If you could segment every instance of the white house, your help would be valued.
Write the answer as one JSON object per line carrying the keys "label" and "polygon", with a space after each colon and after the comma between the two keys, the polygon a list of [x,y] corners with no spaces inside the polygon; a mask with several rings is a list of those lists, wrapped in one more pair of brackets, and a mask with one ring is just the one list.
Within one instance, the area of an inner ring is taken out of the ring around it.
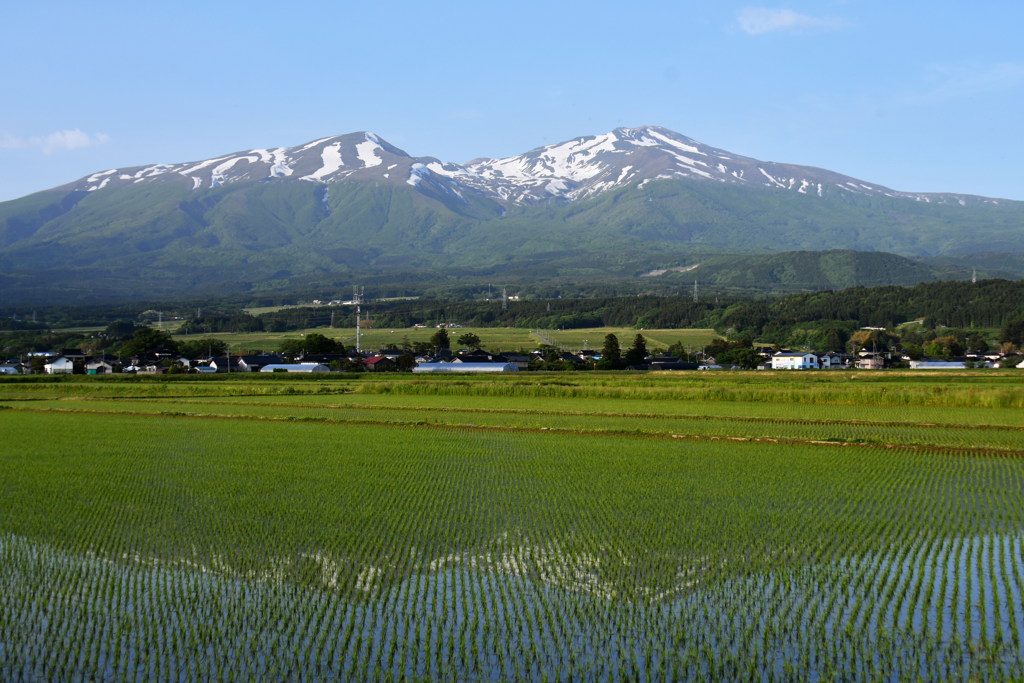
{"label": "white house", "polygon": [[815,354],[811,353],[787,352],[776,352],[771,358],[773,370],[820,369],[819,359]]}
{"label": "white house", "polygon": [[72,360],[69,359],[62,356],[60,356],[47,363],[44,367],[46,374],[72,374],[74,365]]}
{"label": "white house", "polygon": [[819,366],[823,369],[843,368],[843,361],[840,355],[833,353],[826,353],[819,357]]}

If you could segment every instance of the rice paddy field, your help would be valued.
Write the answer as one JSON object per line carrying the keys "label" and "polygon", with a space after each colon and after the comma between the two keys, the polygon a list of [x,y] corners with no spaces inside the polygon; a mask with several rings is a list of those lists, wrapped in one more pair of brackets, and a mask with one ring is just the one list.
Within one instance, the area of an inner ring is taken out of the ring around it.
{"label": "rice paddy field", "polygon": [[527,373],[503,377],[370,375],[321,377],[17,378],[0,384],[0,680],[688,680],[999,680],[1024,678],[1024,375],[1005,370],[931,374],[840,371],[812,373]]}

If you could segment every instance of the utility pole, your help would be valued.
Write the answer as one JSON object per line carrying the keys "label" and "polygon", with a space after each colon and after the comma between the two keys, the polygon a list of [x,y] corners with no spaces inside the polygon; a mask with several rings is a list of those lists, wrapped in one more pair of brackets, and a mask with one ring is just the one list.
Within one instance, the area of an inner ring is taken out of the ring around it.
{"label": "utility pole", "polygon": [[354,289],[353,301],[356,306],[356,351],[361,354],[361,306],[364,288],[357,285]]}

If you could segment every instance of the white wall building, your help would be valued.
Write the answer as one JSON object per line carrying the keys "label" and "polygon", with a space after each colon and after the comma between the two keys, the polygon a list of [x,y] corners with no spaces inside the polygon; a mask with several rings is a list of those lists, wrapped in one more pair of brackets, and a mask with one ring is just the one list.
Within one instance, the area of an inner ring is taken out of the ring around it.
{"label": "white wall building", "polygon": [[470,373],[493,372],[515,372],[519,370],[516,365],[512,363],[471,363],[418,363],[413,370],[414,373]]}
{"label": "white wall building", "polygon": [[316,363],[307,363],[291,364],[280,363],[276,364],[267,364],[260,368],[259,373],[265,373],[282,372],[319,373],[330,372],[329,366]]}
{"label": "white wall building", "polygon": [[74,366],[73,361],[65,357],[61,356],[46,364],[44,367],[46,374],[72,374]]}
{"label": "white wall building", "polygon": [[820,369],[819,359],[815,354],[811,353],[785,352],[776,352],[771,359],[773,370]]}

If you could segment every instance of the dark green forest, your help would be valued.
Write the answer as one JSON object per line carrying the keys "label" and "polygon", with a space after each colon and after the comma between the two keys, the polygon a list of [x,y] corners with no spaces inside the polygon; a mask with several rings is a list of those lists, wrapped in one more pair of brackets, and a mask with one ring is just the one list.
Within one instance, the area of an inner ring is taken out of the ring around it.
{"label": "dark green forest", "polygon": [[[774,298],[715,297],[703,300],[685,296],[643,296],[517,300],[503,303],[501,299],[460,301],[422,300],[366,301],[363,308],[376,327],[399,328],[417,325],[457,324],[468,328],[515,327],[549,330],[599,327],[666,328],[712,328],[727,338],[822,349],[840,348],[863,326],[893,330],[920,343],[955,330],[986,335],[989,339],[1024,346],[1024,281],[991,279],[975,282],[929,282],[910,287],[882,286],[795,294]],[[140,325],[152,324],[159,318],[176,321],[179,332],[207,336],[228,332],[282,332],[303,329],[354,326],[351,306],[294,307],[254,316],[243,311],[241,304],[222,303],[160,312],[139,306],[57,307],[32,312],[6,313],[0,331],[6,340],[5,351],[42,343],[54,345],[75,340],[74,332],[59,334],[49,331],[63,327],[110,324],[121,319]]]}

